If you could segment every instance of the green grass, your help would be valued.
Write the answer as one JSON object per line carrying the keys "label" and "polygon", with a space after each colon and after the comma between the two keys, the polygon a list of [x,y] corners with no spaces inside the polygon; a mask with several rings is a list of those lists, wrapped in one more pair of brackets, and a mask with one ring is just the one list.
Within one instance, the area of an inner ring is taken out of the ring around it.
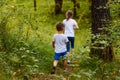
{"label": "green grass", "polygon": [[[0,23],[2,19],[2,18],[6,16],[7,14],[11,14],[11,16],[7,19],[8,21],[6,26],[1,25],[3,26],[1,27],[6,27],[7,32],[8,31],[6,43],[8,43],[7,46],[9,50],[4,51],[9,54],[7,54],[1,53],[0,60],[0,65],[3,66],[1,67],[6,66],[7,69],[5,70],[7,74],[7,77],[12,76],[16,76],[19,78],[21,76],[20,73],[22,73],[22,75],[22,76],[31,74],[36,73],[42,73],[49,74],[51,70],[53,62],[54,50],[52,47],[52,38],[53,36],[56,32],[55,26],[57,22],[62,22],[62,21],[65,17],[65,12],[70,9],[73,9],[73,3],[68,0],[64,0],[62,12],[62,14],[56,15],[54,15],[54,0],[37,0],[37,10],[35,13],[33,5],[33,0],[27,0],[29,1],[21,0],[17,0],[11,1],[7,0],[7,5],[2,6],[0,9],[2,11],[0,14],[3,16],[0,16]],[[89,52],[89,45],[91,36],[90,25],[91,27],[90,13],[88,0],[82,1],[84,0],[80,1],[80,9],[77,9],[77,15],[76,22],[77,20],[79,26],[79,30],[76,30],[75,33],[75,57],[83,58],[81,60],[84,58],[86,59],[87,56]],[[3,74],[3,76],[6,75],[3,71],[4,70],[0,69]],[[0,43],[0,49],[2,50],[1,48],[2,46]],[[16,73],[16,75],[15,74],[13,75],[13,73]],[[76,68],[75,72],[77,70]]]}

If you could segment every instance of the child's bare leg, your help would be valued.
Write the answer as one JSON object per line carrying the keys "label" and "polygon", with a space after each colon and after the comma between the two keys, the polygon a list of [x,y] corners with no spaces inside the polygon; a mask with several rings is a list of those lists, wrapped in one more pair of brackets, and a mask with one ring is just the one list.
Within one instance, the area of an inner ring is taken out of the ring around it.
{"label": "child's bare leg", "polygon": [[70,52],[67,52],[67,62],[69,65],[70,61]]}
{"label": "child's bare leg", "polygon": [[54,60],[53,65],[55,68],[57,66],[58,62],[58,60]]}
{"label": "child's bare leg", "polygon": [[72,48],[72,55],[74,55],[74,48]]}
{"label": "child's bare leg", "polygon": [[66,61],[67,60],[62,60],[63,64],[63,69],[65,70],[67,66]]}
{"label": "child's bare leg", "polygon": [[58,60],[54,60],[53,65],[53,69],[51,73],[51,74],[55,74],[56,69],[58,62]]}

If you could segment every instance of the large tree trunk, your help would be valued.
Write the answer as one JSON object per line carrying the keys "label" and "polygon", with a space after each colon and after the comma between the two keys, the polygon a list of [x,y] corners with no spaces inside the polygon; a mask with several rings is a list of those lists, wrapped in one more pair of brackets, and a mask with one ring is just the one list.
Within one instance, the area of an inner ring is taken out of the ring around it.
{"label": "large tree trunk", "polygon": [[60,14],[62,10],[62,6],[63,0],[55,0],[55,14]]}
{"label": "large tree trunk", "polygon": [[[91,13],[92,11],[92,34],[95,35],[94,37],[99,34],[102,35],[107,35],[105,36],[109,37],[108,33],[109,33],[108,31],[101,29],[108,26],[109,26],[110,22],[110,10],[107,6],[107,4],[108,0],[92,0]],[[106,44],[99,43],[95,43],[97,39],[94,38],[94,40],[92,35],[92,37],[92,44],[93,44],[91,48],[90,56],[94,56],[96,55],[105,60],[109,61],[113,60],[113,49],[111,45],[110,44],[106,46],[103,46]],[[101,48],[94,48],[96,47],[103,47]]]}

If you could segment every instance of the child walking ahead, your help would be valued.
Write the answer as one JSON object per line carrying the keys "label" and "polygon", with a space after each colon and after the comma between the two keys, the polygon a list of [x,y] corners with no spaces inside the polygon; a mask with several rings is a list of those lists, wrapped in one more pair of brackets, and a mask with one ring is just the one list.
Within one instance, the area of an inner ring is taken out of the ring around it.
{"label": "child walking ahead", "polygon": [[[67,51],[68,59],[67,63],[70,63],[70,58],[69,60],[70,54],[70,50],[72,47],[72,54],[74,54],[74,41],[75,37],[74,33],[74,29],[78,29],[79,28],[77,23],[73,18],[72,20],[73,12],[70,10],[69,9],[66,13],[66,19],[63,20],[63,23],[65,27],[65,34],[68,38],[69,42],[67,46]],[[70,46],[70,44],[71,44],[71,45]]]}
{"label": "child walking ahead", "polygon": [[57,29],[57,33],[55,34],[54,35],[52,44],[55,49],[54,59],[53,64],[53,69],[51,73],[52,74],[54,74],[56,70],[57,65],[60,58],[61,56],[62,58],[63,68],[66,69],[66,60],[65,60],[67,48],[66,48],[68,40],[67,35],[66,37],[63,33],[64,31],[64,27],[63,23],[57,23],[56,28]]}

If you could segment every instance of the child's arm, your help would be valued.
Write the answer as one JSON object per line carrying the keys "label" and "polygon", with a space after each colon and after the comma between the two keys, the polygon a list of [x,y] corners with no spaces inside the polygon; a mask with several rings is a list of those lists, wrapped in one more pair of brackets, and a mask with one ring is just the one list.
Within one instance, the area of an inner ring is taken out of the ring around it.
{"label": "child's arm", "polygon": [[54,49],[55,47],[55,42],[53,40],[52,45]]}
{"label": "child's arm", "polygon": [[74,29],[79,29],[78,25],[74,25]]}
{"label": "child's arm", "polygon": [[68,43],[69,42],[66,42],[66,48]]}

